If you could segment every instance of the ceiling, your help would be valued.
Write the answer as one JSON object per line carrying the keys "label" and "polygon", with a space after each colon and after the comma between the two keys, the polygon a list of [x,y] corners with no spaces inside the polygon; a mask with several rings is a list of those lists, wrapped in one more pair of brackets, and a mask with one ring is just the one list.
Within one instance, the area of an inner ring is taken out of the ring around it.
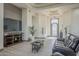
{"label": "ceiling", "polygon": [[74,3],[76,4],[70,3],[12,3],[16,6],[22,8],[27,8],[27,5],[30,5],[35,8],[39,10],[37,11],[40,11],[45,14],[52,15],[58,15],[62,14],[66,11],[74,8],[79,8],[79,3]]}
{"label": "ceiling", "polygon": [[77,2],[76,4],[70,3],[14,3],[12,4],[20,8],[27,8],[27,4],[29,6],[31,6],[39,10],[44,12],[45,10],[50,11],[53,13],[55,11],[56,13],[56,9],[69,9],[77,7],[79,7],[79,4]]}
{"label": "ceiling", "polygon": [[41,9],[40,12],[45,13],[43,14],[54,15],[61,15],[69,10],[79,8],[79,3],[73,4],[74,3],[70,4],[72,3],[68,4],[63,4],[65,5],[61,4],[57,5],[58,4],[53,5],[50,9],[49,7],[45,9]]}
{"label": "ceiling", "polygon": [[20,8],[27,8],[27,4],[29,6],[30,5],[35,8],[40,9],[50,9],[63,6],[68,7],[72,8],[70,7],[74,8],[75,4],[76,6],[79,5],[79,3],[11,3],[14,5]]}
{"label": "ceiling", "polygon": [[54,6],[57,5],[55,6],[63,5],[60,3],[14,3],[12,4],[20,8],[27,8],[27,5],[31,5],[32,7],[41,9]]}
{"label": "ceiling", "polygon": [[51,6],[57,4],[55,3],[32,3],[31,5],[36,8],[41,8]]}
{"label": "ceiling", "polygon": [[22,8],[27,8],[27,7],[26,3],[11,3],[17,7]]}

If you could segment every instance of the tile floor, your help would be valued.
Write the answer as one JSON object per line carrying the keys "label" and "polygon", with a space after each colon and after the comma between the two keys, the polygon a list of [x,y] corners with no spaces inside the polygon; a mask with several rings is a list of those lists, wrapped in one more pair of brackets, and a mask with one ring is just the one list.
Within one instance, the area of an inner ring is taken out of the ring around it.
{"label": "tile floor", "polygon": [[0,56],[50,56],[52,53],[52,49],[56,38],[52,37],[53,38],[49,38],[45,39],[44,44],[44,45],[39,51],[39,52],[34,54],[34,52],[33,54],[31,49],[32,49],[31,43],[29,42],[25,42],[19,43],[15,45],[9,47],[5,47],[4,50],[0,51]]}

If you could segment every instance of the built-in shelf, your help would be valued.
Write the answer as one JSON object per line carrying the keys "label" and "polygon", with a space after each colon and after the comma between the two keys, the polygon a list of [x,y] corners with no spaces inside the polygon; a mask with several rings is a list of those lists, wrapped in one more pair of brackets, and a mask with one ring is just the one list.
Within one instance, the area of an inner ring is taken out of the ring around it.
{"label": "built-in shelf", "polygon": [[5,47],[11,45],[15,44],[16,43],[24,41],[22,39],[23,33],[20,31],[14,31],[12,32],[5,32],[4,35],[4,45]]}

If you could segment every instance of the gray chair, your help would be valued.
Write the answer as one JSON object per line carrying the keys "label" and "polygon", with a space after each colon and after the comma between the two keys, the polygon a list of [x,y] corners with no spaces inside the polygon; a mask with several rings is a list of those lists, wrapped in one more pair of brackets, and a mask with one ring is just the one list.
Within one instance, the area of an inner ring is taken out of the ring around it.
{"label": "gray chair", "polygon": [[52,56],[53,54],[57,55],[55,53],[57,52],[65,56],[76,56],[76,54],[79,50],[79,38],[75,36],[74,37],[76,38],[71,39],[70,37],[74,35],[71,35],[67,38],[69,39],[64,40],[60,40],[59,38],[59,40],[57,39],[54,44],[54,46],[52,50]]}

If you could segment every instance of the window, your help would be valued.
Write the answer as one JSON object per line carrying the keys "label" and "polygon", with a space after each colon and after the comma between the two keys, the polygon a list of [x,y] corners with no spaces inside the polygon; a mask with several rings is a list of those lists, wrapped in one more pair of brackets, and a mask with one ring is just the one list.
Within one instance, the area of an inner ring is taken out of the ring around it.
{"label": "window", "polygon": [[51,24],[51,35],[54,36],[58,36],[58,19],[54,17],[53,19],[52,17]]}

